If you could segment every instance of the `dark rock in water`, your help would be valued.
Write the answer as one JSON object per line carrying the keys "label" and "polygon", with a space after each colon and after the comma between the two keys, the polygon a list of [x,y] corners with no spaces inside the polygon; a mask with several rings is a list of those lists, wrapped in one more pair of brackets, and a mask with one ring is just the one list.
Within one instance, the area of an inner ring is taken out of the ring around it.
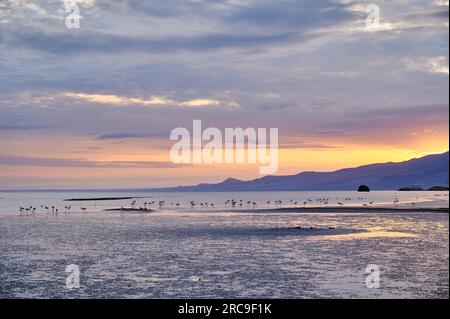
{"label": "dark rock in water", "polygon": [[402,187],[404,188],[400,188],[399,191],[423,191],[423,188],[419,187]]}
{"label": "dark rock in water", "polygon": [[360,185],[358,189],[358,192],[370,192],[370,188],[368,186],[364,185]]}
{"label": "dark rock in water", "polygon": [[308,231],[312,230],[320,232],[330,230],[335,230],[335,228],[334,227],[322,228],[308,227],[296,226],[294,227],[288,227],[276,228],[274,229],[281,230],[301,230]]}
{"label": "dark rock in water", "polygon": [[449,191],[449,187],[439,186],[434,186],[430,188],[429,187],[428,191]]}

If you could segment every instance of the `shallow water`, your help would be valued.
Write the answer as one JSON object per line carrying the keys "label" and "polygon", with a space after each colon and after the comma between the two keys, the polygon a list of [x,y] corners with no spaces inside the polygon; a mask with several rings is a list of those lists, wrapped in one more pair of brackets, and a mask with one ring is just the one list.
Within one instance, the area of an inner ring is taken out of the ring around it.
{"label": "shallow water", "polygon": [[[126,196],[130,194],[45,192],[41,193],[2,193],[0,199],[0,296],[5,298],[109,298],[182,298],[187,297],[206,298],[210,297],[229,298],[245,297],[284,298],[449,298],[449,231],[448,214],[423,212],[407,213],[312,213],[257,212],[250,206],[247,211],[238,211],[220,204],[229,198],[258,200],[258,209],[268,200],[273,201],[282,198],[288,207],[290,199],[319,198],[329,197],[341,201],[350,196],[346,204],[350,206],[358,202],[387,203],[397,196],[409,206],[448,206],[448,193],[397,194],[393,192],[366,193],[362,201],[354,199],[361,194],[354,193],[212,193],[182,194],[140,193],[131,195],[167,201],[166,206],[148,214],[111,212],[101,212],[104,208],[128,206],[129,200],[119,201],[70,203],[73,207],[70,214],[64,212],[65,198]],[[78,265],[81,272],[79,289],[68,289],[65,285],[67,274],[64,269],[70,264]],[[380,267],[380,289],[366,288],[366,266],[374,263]],[[216,202],[216,210],[190,209],[189,200]],[[17,208],[21,206],[32,205],[39,207],[33,216],[19,216]],[[61,208],[57,216],[40,208],[43,203]],[[182,203],[177,210],[169,204],[171,200]],[[85,205],[89,211],[84,215],[78,208]],[[137,198],[137,205],[150,200]]]}

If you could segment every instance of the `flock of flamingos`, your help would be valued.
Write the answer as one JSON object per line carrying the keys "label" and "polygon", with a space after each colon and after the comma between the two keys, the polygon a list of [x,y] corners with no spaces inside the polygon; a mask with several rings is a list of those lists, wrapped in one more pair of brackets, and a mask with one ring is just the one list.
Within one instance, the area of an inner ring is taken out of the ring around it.
{"label": "flock of flamingos", "polygon": [[[267,206],[274,205],[277,207],[294,207],[298,206],[303,207],[329,207],[330,198],[317,198],[316,200],[308,199],[304,201],[297,201],[292,199],[284,205],[282,200],[268,201],[264,203]],[[136,203],[136,199],[130,203],[130,207],[121,207],[113,210],[124,211],[131,211],[146,212],[153,211],[153,208],[158,208],[160,209],[168,206],[180,208],[181,204],[172,202],[167,205],[165,200],[147,202],[143,202],[139,207]],[[258,208],[258,203],[254,201],[244,200],[227,199],[224,203],[225,208]],[[55,206],[51,206],[43,204],[45,205],[40,205],[41,211],[48,215],[56,216],[60,213],[69,214],[72,212],[72,205],[65,205],[64,210],[60,209]],[[214,203],[190,201],[186,207],[195,208],[214,208],[216,207]],[[37,207],[31,206],[24,207],[19,207],[19,212],[20,216],[34,216],[37,212]],[[336,204],[340,207],[344,206],[346,202],[352,201],[352,197],[348,197],[341,201],[338,197],[336,200]],[[87,214],[88,210],[86,206],[80,205],[79,212]],[[362,206],[367,207],[373,205],[373,201],[366,203],[362,203]],[[398,205],[400,199],[396,198],[393,202],[394,206]],[[357,200],[361,202],[364,201],[364,197],[358,197]],[[415,205],[415,203],[410,204]]]}

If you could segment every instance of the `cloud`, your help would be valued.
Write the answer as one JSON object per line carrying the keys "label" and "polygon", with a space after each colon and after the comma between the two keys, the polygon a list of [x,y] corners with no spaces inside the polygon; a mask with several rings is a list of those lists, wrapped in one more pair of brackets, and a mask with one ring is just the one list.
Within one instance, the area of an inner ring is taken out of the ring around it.
{"label": "cloud", "polygon": [[30,130],[41,130],[55,128],[50,126],[46,126],[26,125],[20,125],[4,124],[0,124],[0,131],[11,131]]}
{"label": "cloud", "polygon": [[202,99],[195,99],[184,101],[175,101],[175,100],[160,96],[152,96],[146,99],[144,98],[127,97],[108,94],[93,94],[83,93],[65,92],[58,95],[79,100],[83,100],[90,103],[95,103],[122,106],[132,105],[147,106],[166,106],[191,107],[207,107],[223,105],[230,107],[237,107],[238,105],[234,101],[228,102],[210,98]]}
{"label": "cloud", "polygon": [[387,118],[385,117],[393,118],[397,119],[401,117],[408,118],[415,117],[413,118],[419,119],[428,116],[433,116],[439,118],[448,118],[449,112],[448,104],[435,104],[433,105],[416,105],[393,107],[381,107],[356,111],[357,115],[363,115],[369,117],[374,117],[372,116]]}
{"label": "cloud", "polygon": [[[298,140],[282,140],[282,147],[331,147],[349,144],[360,136],[363,144],[378,134],[388,145],[394,138],[377,132],[410,131],[438,127],[442,133],[448,117],[448,41],[448,1],[379,0],[382,24],[390,27],[380,32],[366,32],[365,23],[367,2],[351,0],[236,0],[196,1],[180,0],[155,1],[123,0],[119,1],[97,0],[83,1],[81,9],[81,29],[66,29],[64,22],[65,12],[61,1],[9,0],[6,7],[0,7],[0,128],[3,138],[12,144],[30,137],[35,143],[46,143],[49,132],[30,130],[48,127],[52,134],[75,140],[96,139],[99,144],[114,144],[99,140],[153,137],[176,127],[190,127],[193,119],[201,119],[207,127],[279,127],[280,137],[298,135]],[[129,141],[139,143],[166,145],[156,139]]]}
{"label": "cloud", "polygon": [[148,133],[128,132],[114,132],[112,133],[103,134],[98,136],[97,135],[97,139],[103,140],[118,139],[137,138],[158,137],[168,137],[170,133]]}
{"label": "cloud", "polygon": [[[336,128],[344,130],[348,133],[355,132],[362,134],[372,132],[379,132],[380,136],[384,136],[381,133],[396,131],[413,131],[425,127],[437,127],[444,128],[448,127],[449,115],[449,108],[448,104],[436,104],[434,105],[418,105],[408,106],[386,107],[377,107],[358,110],[346,113],[344,118],[328,123],[329,128]],[[394,139],[395,135],[390,138]],[[385,143],[389,143],[388,139]]]}
{"label": "cloud", "polygon": [[181,106],[195,107],[200,106],[212,106],[219,105],[220,103],[219,101],[211,99],[194,99],[196,100],[192,100],[180,103]]}
{"label": "cloud", "polygon": [[433,5],[436,6],[440,7],[447,6],[448,8],[449,4],[449,1],[447,0],[433,0]]}
{"label": "cloud", "polygon": [[59,94],[62,96],[82,100],[92,103],[96,103],[114,105],[141,105],[145,106],[160,105],[168,105],[175,104],[175,102],[164,97],[154,96],[147,99],[123,97],[115,95],[107,94],[93,94],[81,93],[65,92]]}
{"label": "cloud", "polygon": [[17,156],[9,155],[0,155],[0,165],[23,166],[53,167],[78,167],[109,168],[169,168],[178,167],[181,165],[166,161],[93,161],[78,159],[67,159],[55,158],[35,157]]}
{"label": "cloud", "polygon": [[317,143],[308,143],[300,141],[293,141],[291,142],[287,141],[283,141],[283,136],[279,144],[279,148],[284,149],[338,149],[342,147],[338,146],[335,146]]}
{"label": "cloud", "polygon": [[297,34],[290,32],[284,32],[273,34],[243,33],[238,34],[232,33],[222,33],[218,32],[201,34],[189,36],[166,36],[161,38],[144,36],[126,36],[102,32],[82,31],[76,33],[58,32],[45,32],[41,30],[32,31],[25,28],[20,30],[9,30],[8,36],[5,40],[7,44],[23,48],[27,48],[57,55],[71,55],[83,53],[97,53],[101,54],[107,51],[109,55],[113,54],[139,52],[163,54],[168,52],[172,54],[181,51],[200,51],[230,48],[248,48],[267,45],[273,45],[295,40],[297,38]]}
{"label": "cloud", "polygon": [[431,58],[426,61],[426,65],[431,72],[438,73],[443,73],[448,75],[449,73],[448,59],[449,58],[441,56],[443,57],[439,57]]}
{"label": "cloud", "polygon": [[279,0],[277,1],[249,1],[250,5],[237,6],[226,19],[231,23],[244,24],[254,24],[263,27],[272,26],[277,26],[285,28],[294,28],[297,30],[309,30],[315,28],[333,25],[355,17],[351,11],[347,10],[348,5],[337,1],[323,0],[310,1],[298,0]]}

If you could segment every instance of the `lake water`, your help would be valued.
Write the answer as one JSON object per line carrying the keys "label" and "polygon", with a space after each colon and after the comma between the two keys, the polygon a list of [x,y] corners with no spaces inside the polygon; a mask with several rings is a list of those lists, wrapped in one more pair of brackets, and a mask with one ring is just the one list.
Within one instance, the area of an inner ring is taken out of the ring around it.
{"label": "lake water", "polygon": [[[11,298],[267,298],[449,298],[449,224],[448,213],[426,212],[428,207],[448,207],[448,192],[309,192],[202,193],[91,192],[0,192],[0,297]],[[322,212],[283,212],[274,209],[285,207],[353,206],[392,207],[395,200],[401,208],[424,208],[421,212],[358,212],[345,210]],[[136,196],[135,208],[143,207],[145,202],[154,202],[151,213],[104,212],[107,208],[130,207],[132,200],[64,202],[70,198],[111,197]],[[79,265],[80,273],[80,288],[67,289],[65,268],[71,264]],[[379,288],[368,288],[366,268],[370,263],[379,267]],[[34,214],[19,214],[19,207],[37,207]],[[43,209],[40,205],[58,208],[59,214]],[[232,199],[238,203],[233,207],[225,202]],[[68,205],[72,206],[70,214],[63,212]],[[160,201],[165,201],[163,208],[156,205]],[[198,204],[192,209],[190,201]],[[282,204],[273,204],[280,199]]]}

